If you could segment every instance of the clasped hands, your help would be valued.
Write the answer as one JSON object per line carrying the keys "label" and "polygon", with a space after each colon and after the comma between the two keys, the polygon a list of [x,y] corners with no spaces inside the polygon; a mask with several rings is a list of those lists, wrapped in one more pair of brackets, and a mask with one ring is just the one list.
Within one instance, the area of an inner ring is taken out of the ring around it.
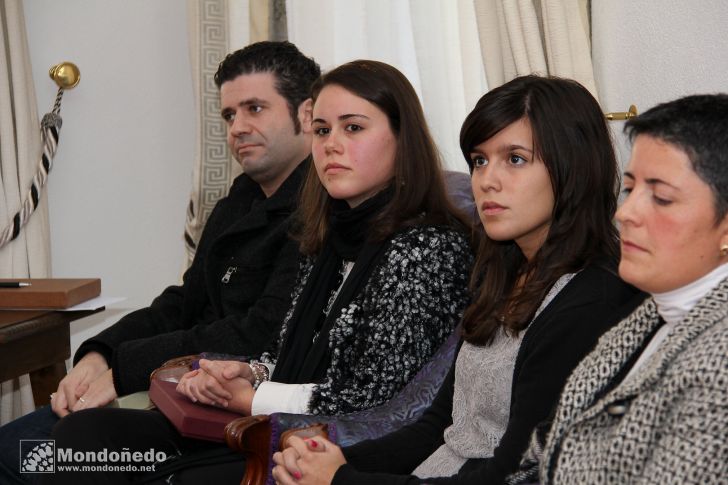
{"label": "clasped hands", "polygon": [[[253,385],[254,377],[249,364],[236,361],[212,361],[201,359],[199,369],[186,373],[179,382],[177,390],[192,400],[206,404],[221,406],[245,415],[250,415],[254,393]],[[88,352],[61,381],[56,392],[51,395],[51,407],[54,413],[61,417],[83,409],[100,407],[109,403],[117,397],[112,372],[103,356],[96,352]]]}
{"label": "clasped hands", "polygon": [[252,403],[255,392],[253,388],[254,376],[249,364],[237,361],[212,361],[202,358],[199,362],[200,368],[184,374],[177,385],[177,391],[186,396],[194,402],[199,402],[203,404],[221,407],[246,415],[251,415]]}
{"label": "clasped hands", "polygon": [[304,440],[293,435],[287,441],[289,446],[284,450],[273,455],[273,459],[276,465],[272,471],[272,475],[278,485],[329,485],[339,467],[347,463],[340,448],[330,441],[320,436],[315,437]]}

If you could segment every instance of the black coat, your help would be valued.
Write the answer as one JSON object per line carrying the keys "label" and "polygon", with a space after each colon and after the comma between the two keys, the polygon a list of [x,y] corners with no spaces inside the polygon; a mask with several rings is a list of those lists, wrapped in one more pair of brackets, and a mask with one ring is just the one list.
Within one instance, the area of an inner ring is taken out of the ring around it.
{"label": "black coat", "polygon": [[170,286],[147,307],[128,314],[118,322],[82,344],[74,358],[74,364],[89,351],[99,351],[111,365],[117,395],[122,395],[148,389],[150,372],[170,358],[206,351],[256,356],[269,346],[278,333],[290,301],[298,267],[299,255],[297,244],[288,238],[291,216],[308,163],[303,162],[270,198],[266,198],[258,184],[245,174],[236,178],[227,197],[217,203],[206,224],[192,266],[184,273],[182,286]]}

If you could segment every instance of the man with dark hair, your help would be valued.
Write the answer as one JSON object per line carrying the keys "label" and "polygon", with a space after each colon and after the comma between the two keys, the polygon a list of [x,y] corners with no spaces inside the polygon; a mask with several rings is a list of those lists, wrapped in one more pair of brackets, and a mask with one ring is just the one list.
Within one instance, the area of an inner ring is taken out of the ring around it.
{"label": "man with dark hair", "polygon": [[[219,89],[225,83],[245,74],[265,72],[275,73],[275,87],[278,93],[286,99],[296,134],[301,131],[301,125],[298,119],[297,112],[299,105],[310,97],[310,87],[320,74],[320,67],[314,62],[301,62],[301,54],[293,44],[286,42],[258,42],[238,51],[228,54],[219,67],[214,77],[215,83]],[[312,80],[302,84],[302,80]]]}
{"label": "man with dark hair", "polygon": [[[147,307],[128,314],[118,322],[82,344],[74,357],[74,366],[51,397],[52,411],[60,417],[78,410],[106,405],[116,397],[149,388],[149,373],[170,358],[206,351],[246,355],[261,354],[277,335],[289,303],[298,265],[298,246],[287,237],[289,217],[295,208],[295,200],[306,171],[311,144],[310,118],[311,112],[310,87],[320,74],[319,66],[289,42],[259,42],[230,54],[221,62],[215,77],[221,98],[221,114],[227,125],[227,141],[233,155],[245,172],[235,179],[228,196],[218,202],[206,223],[193,261],[180,286],[170,286]],[[19,475],[19,439],[47,439],[57,418],[47,407],[0,428],[0,483],[14,483],[25,476]]]}

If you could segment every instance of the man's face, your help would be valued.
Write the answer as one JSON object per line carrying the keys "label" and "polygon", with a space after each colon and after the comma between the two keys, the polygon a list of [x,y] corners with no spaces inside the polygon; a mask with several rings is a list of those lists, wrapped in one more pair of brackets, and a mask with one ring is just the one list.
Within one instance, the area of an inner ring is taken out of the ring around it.
{"label": "man's face", "polygon": [[275,89],[275,75],[266,71],[248,74],[244,74],[222,84],[220,89],[221,101],[221,114],[227,125],[227,139],[230,150],[235,158],[241,165],[245,173],[259,184],[267,196],[271,195],[289,175],[300,161],[310,153],[310,144],[304,130],[296,134],[286,100]]}

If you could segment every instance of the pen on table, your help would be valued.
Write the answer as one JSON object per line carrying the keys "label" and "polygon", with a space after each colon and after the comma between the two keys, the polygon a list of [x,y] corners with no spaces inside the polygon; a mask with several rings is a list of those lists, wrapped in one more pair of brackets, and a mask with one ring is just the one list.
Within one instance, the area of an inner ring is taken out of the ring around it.
{"label": "pen on table", "polygon": [[18,288],[31,286],[31,283],[27,282],[22,282],[13,281],[9,282],[0,282],[0,288]]}

